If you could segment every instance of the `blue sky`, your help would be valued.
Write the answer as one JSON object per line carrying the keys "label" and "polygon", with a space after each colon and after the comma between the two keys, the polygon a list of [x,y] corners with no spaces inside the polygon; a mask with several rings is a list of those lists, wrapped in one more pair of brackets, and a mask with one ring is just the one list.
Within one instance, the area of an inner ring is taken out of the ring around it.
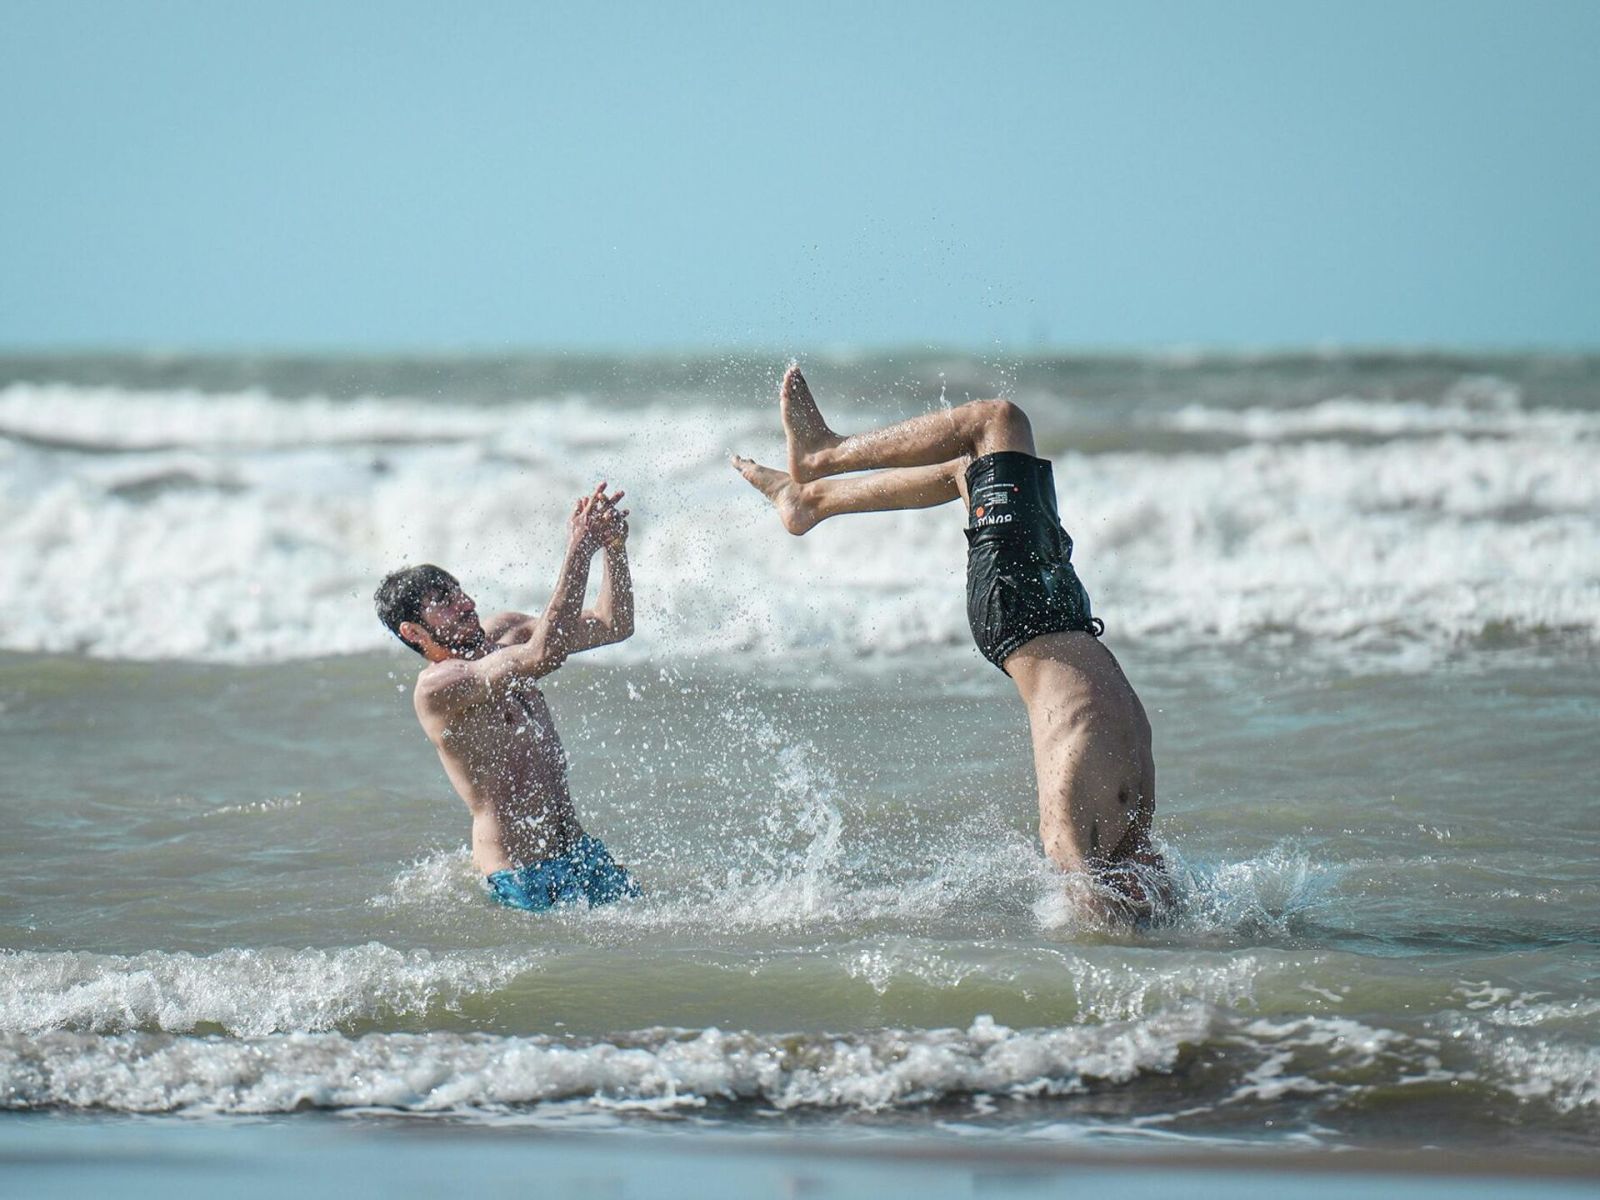
{"label": "blue sky", "polygon": [[408,349],[962,347],[1282,346],[1315,344],[1596,347],[1600,334],[1600,4],[1584,2],[1090,3],[142,3],[0,0],[0,347]]}

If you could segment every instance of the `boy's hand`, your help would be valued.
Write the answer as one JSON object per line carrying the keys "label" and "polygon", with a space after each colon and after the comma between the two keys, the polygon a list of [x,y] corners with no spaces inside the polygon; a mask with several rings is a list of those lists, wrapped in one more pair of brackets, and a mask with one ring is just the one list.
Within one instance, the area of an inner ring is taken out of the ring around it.
{"label": "boy's hand", "polygon": [[596,517],[600,527],[600,538],[602,547],[609,552],[618,552],[624,548],[629,531],[627,519],[630,511],[614,507],[625,493],[620,490],[605,499],[604,510]]}
{"label": "boy's hand", "polygon": [[610,548],[619,547],[625,540],[627,534],[626,521],[627,512],[617,510],[614,505],[625,494],[620,490],[609,496],[605,492],[606,483],[602,480],[592,493],[578,499],[569,522],[569,544],[575,548],[592,554],[603,546]]}

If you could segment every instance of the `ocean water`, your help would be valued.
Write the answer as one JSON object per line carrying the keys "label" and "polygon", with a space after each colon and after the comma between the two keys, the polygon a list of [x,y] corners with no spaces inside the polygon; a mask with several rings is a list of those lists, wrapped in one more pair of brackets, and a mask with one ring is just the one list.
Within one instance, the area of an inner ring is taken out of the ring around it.
{"label": "ocean water", "polygon": [[[1156,832],[1181,879],[1183,915],[1154,933],[1109,933],[1077,922],[1039,849],[1024,713],[1009,683],[972,649],[965,625],[958,509],[844,518],[794,540],[723,460],[729,449],[777,461],[776,360],[9,358],[0,367],[0,1102],[16,1124],[43,1114],[282,1119],[293,1113],[576,1131],[937,1139],[950,1145],[1216,1149],[1415,1146],[1591,1160],[1600,1143],[1600,359],[1331,353],[1316,356],[1094,358],[997,362],[929,354],[821,359],[806,366],[825,411],[846,432],[984,395],[1010,395],[1030,411],[1097,614],[1154,721],[1159,782]],[[638,903],[536,917],[492,907],[465,853],[467,822],[409,708],[417,661],[376,624],[369,596],[383,571],[408,560],[446,564],[486,609],[539,607],[558,561],[564,506],[600,478],[629,490],[639,620],[634,640],[569,662],[549,683],[581,818],[648,888]]]}

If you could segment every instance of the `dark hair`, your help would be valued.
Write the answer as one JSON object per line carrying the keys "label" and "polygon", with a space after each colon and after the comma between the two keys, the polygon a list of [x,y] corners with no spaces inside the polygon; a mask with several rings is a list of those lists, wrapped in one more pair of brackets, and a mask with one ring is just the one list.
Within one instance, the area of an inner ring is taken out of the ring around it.
{"label": "dark hair", "polygon": [[398,628],[403,621],[423,624],[422,610],[429,602],[459,585],[454,576],[432,563],[399,568],[385,577],[373,596],[378,617],[404,644],[421,653],[420,648],[405,639]]}

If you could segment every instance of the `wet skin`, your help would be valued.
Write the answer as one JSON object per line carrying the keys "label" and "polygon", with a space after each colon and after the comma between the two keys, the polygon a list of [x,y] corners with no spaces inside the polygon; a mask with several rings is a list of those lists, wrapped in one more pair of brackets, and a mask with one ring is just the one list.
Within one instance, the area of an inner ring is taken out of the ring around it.
{"label": "wet skin", "polygon": [[[1169,898],[1164,863],[1149,839],[1155,804],[1155,777],[1150,724],[1141,702],[1107,645],[1086,632],[1058,632],[1035,637],[1010,655],[1002,666],[1017,688],[1028,714],[1038,789],[1040,839],[1048,858],[1063,870],[1100,885],[1079,898],[1085,908],[1111,919],[1144,919]],[[1005,450],[1036,454],[1027,414],[1007,400],[977,401],[862,434],[842,437],[829,428],[797,366],[789,367],[780,389],[780,412],[787,439],[787,473],[735,455],[731,464],[773,503],[786,530],[800,536],[821,521],[845,513],[929,507],[966,496],[965,467],[975,458]]]}
{"label": "wet skin", "polygon": [[[400,634],[430,660],[417,679],[412,699],[419,722],[436,750],[446,774],[472,815],[472,861],[487,875],[568,853],[583,834],[568,787],[568,760],[538,681],[558,668],[568,656],[625,639],[633,632],[633,598],[626,550],[627,512],[614,506],[623,493],[606,496],[603,485],[577,503],[570,522],[568,546],[549,604],[540,616],[505,611],[480,624],[474,602],[457,586],[429,599],[419,623],[401,622]],[[592,558],[599,552],[604,564],[599,603],[592,609],[581,608]]]}

